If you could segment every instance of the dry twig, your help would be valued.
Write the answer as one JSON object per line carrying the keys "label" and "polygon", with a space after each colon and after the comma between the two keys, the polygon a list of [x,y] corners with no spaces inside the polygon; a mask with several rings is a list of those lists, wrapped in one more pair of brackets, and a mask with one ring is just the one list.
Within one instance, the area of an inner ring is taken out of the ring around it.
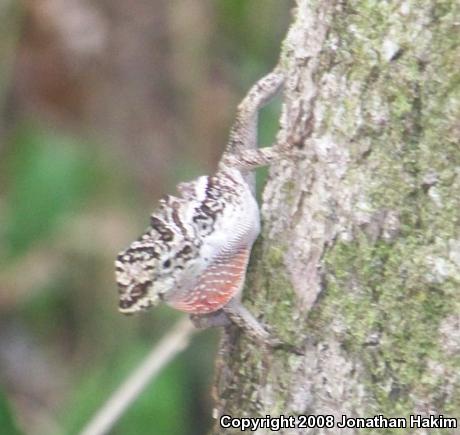
{"label": "dry twig", "polygon": [[125,381],[113,394],[105,404],[98,411],[92,419],[81,432],[80,435],[102,435],[107,433],[123,414],[130,405],[140,394],[151,381],[175,356],[187,347],[191,337],[195,330],[188,319],[183,319],[177,323],[175,327],[154,347],[141,364]]}

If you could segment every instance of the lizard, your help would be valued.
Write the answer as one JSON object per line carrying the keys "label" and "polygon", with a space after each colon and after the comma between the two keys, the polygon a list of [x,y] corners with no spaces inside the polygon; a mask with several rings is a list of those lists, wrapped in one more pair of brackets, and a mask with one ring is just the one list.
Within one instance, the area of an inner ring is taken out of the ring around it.
{"label": "lizard", "polygon": [[235,121],[231,128],[228,142],[214,175],[200,177],[192,181],[178,184],[179,196],[167,195],[160,200],[160,207],[151,215],[150,225],[140,237],[119,253],[115,262],[116,279],[119,290],[119,311],[128,314],[144,310],[163,301],[174,308],[189,314],[195,326],[200,327],[237,325],[256,341],[278,348],[293,348],[271,334],[239,301],[244,282],[251,249],[260,231],[259,207],[255,197],[255,168],[269,164],[285,155],[286,145],[258,148],[258,111],[271,100],[284,85],[285,75],[281,67],[277,66],[274,70],[254,84],[238,107]]}

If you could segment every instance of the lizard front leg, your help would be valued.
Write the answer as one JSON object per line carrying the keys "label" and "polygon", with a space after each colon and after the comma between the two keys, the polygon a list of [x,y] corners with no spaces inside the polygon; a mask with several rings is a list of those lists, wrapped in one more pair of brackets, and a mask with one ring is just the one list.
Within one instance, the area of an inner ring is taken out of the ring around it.
{"label": "lizard front leg", "polygon": [[221,309],[215,312],[207,314],[194,314],[190,315],[190,319],[195,327],[201,329],[216,327],[224,327],[228,326],[232,324],[232,322],[228,315],[224,312],[225,311]]}
{"label": "lizard front leg", "polygon": [[255,341],[275,349],[282,349],[300,355],[304,353],[301,348],[283,341],[269,333],[253,315],[244,307],[240,301],[234,298],[221,309],[226,313],[233,323],[234,323],[248,334]]}
{"label": "lizard front leg", "polygon": [[201,315],[192,314],[190,318],[195,327],[202,329],[213,327],[227,327],[234,323],[240,328],[252,339],[256,342],[277,349],[281,349],[298,354],[304,354],[300,348],[285,342],[275,337],[267,331],[255,317],[244,306],[238,299],[233,299],[221,309],[212,313]]}
{"label": "lizard front leg", "polygon": [[190,315],[190,318],[195,327],[202,329],[213,327],[226,327],[235,324],[247,333],[251,338],[260,343],[269,345],[278,344],[278,340],[275,340],[270,334],[252,314],[236,299],[232,299],[221,309],[215,312],[207,314],[194,314]]}

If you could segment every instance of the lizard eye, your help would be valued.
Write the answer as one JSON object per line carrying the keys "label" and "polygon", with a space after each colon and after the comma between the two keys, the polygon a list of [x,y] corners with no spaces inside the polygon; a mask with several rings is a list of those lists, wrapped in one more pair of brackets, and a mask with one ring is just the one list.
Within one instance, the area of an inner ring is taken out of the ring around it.
{"label": "lizard eye", "polygon": [[167,260],[163,263],[163,267],[166,269],[167,269],[171,266],[171,262],[169,259]]}
{"label": "lizard eye", "polygon": [[204,221],[200,221],[198,224],[199,231],[208,232],[206,231],[210,230],[210,226],[209,222]]}

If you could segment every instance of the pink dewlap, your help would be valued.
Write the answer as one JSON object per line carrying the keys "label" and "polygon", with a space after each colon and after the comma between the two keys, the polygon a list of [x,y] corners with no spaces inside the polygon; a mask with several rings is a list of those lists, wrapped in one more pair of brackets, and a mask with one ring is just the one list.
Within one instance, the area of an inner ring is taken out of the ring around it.
{"label": "pink dewlap", "polygon": [[204,271],[196,286],[188,292],[184,293],[182,297],[169,302],[174,308],[192,314],[204,314],[213,312],[221,308],[228,303],[231,298],[240,290],[244,278],[249,256],[249,249],[243,248],[231,257],[227,256],[223,256],[219,258]]}

